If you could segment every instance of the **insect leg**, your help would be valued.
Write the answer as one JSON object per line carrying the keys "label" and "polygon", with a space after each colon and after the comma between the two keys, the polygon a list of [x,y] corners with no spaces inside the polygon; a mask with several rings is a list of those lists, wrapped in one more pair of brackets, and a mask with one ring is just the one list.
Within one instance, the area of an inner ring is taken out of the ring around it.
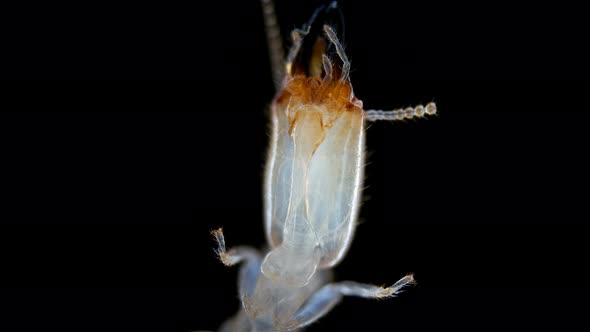
{"label": "insect leg", "polygon": [[247,315],[243,310],[239,310],[239,312],[233,317],[229,319],[219,328],[218,332],[249,332],[253,331],[252,326]]}
{"label": "insect leg", "polygon": [[342,66],[342,71],[341,80],[348,79],[349,74],[351,65],[349,60],[345,53],[344,48],[337,38],[336,34],[332,28],[328,25],[324,25],[324,31],[327,37],[334,46],[336,48],[336,52],[343,63]]}
{"label": "insect leg", "polygon": [[305,305],[298,310],[294,315],[294,320],[299,328],[312,323],[326,314],[341,300],[343,296],[354,296],[368,298],[381,298],[392,297],[398,294],[404,286],[415,283],[412,275],[407,275],[391,286],[386,288],[372,285],[348,281],[330,284],[326,285],[312,295]]}
{"label": "insect leg", "polygon": [[419,105],[415,106],[414,108],[410,107],[403,109],[399,109],[390,111],[374,110],[368,110],[364,112],[364,116],[367,121],[378,121],[380,120],[391,121],[409,119],[416,117],[420,118],[429,115],[434,115],[437,111],[436,104],[431,102],[425,106]]}
{"label": "insect leg", "polygon": [[241,246],[233,248],[227,251],[223,234],[222,229],[219,229],[212,232],[218,244],[218,248],[216,250],[217,255],[224,265],[228,266],[232,266],[241,262],[244,261],[245,263],[240,270],[239,275],[239,289],[241,297],[251,297],[255,289],[257,280],[260,270],[261,262],[262,260],[258,251],[252,247]]}

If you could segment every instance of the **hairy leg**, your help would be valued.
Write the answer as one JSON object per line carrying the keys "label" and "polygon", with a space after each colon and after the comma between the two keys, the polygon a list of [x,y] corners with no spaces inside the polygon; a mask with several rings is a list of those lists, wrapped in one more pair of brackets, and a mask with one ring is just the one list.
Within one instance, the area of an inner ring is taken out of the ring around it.
{"label": "hairy leg", "polygon": [[217,254],[222,263],[227,266],[232,266],[242,262],[244,263],[239,272],[239,281],[238,285],[241,298],[252,296],[255,289],[259,273],[260,273],[261,257],[258,251],[254,248],[243,246],[234,247],[229,250],[226,249],[225,241],[222,229],[219,229],[212,232],[218,244],[216,251]]}
{"label": "hairy leg", "polygon": [[291,325],[294,327],[302,327],[312,323],[323,316],[331,310],[336,304],[340,302],[343,296],[354,296],[374,299],[392,297],[396,296],[401,290],[405,286],[415,283],[412,275],[407,275],[391,286],[386,288],[372,285],[348,281],[336,283],[328,284],[323,287],[313,294],[310,298],[295,314]]}

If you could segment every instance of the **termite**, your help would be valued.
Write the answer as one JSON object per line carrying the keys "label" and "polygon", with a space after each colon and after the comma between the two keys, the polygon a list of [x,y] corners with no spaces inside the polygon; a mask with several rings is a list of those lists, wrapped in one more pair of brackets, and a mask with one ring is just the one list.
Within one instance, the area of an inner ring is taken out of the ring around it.
{"label": "termite", "polygon": [[[217,253],[222,262],[228,266],[243,263],[239,278],[239,289],[243,310],[223,325],[219,331],[293,331],[312,323],[327,313],[345,296],[372,298],[394,297],[405,286],[414,283],[413,275],[407,275],[389,287],[381,287],[349,281],[330,283],[330,270],[343,259],[351,243],[358,215],[363,179],[366,122],[381,120],[399,120],[436,114],[436,104],[390,111],[364,110],[362,102],[354,94],[350,79],[350,62],[332,26],[318,24],[318,15],[329,14],[336,9],[336,2],[316,10],[307,24],[291,33],[293,44],[288,54],[285,67],[274,72],[284,72],[280,87],[271,105],[271,136],[264,183],[265,218],[264,225],[269,248],[263,257],[255,248],[239,247],[227,251],[222,230],[212,231],[218,243]],[[276,23],[270,0],[263,0],[267,29],[273,30]],[[268,34],[274,64],[282,46],[277,46],[276,31]]]}

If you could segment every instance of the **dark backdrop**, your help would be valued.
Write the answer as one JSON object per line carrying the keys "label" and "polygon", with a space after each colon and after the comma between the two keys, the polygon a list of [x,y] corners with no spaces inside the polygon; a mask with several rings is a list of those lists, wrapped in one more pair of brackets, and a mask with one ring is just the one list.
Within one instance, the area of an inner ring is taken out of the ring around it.
{"label": "dark backdrop", "polygon": [[[223,226],[229,245],[263,246],[261,186],[267,138],[267,107],[273,92],[258,1],[234,3],[92,5],[32,5],[8,10],[3,78],[140,79],[132,81],[4,81],[0,122],[2,153],[2,219],[0,223],[1,322],[10,326],[5,331],[175,331],[214,330],[239,308],[236,286],[237,268],[226,268],[215,260],[210,230]],[[347,21],[345,43],[352,60],[355,92],[368,108],[392,108],[436,101],[441,115],[428,120],[372,124],[367,133],[368,167],[361,222],[349,254],[336,270],[336,279],[388,284],[413,271],[419,283],[396,299],[377,301],[349,298],[308,330],[427,331],[535,330],[547,327],[562,330],[584,330],[589,291],[586,284],[588,172],[588,82],[582,81],[588,73],[578,10],[569,6],[517,8],[513,5],[432,6],[418,2],[408,5],[347,1],[343,5]],[[318,2],[301,3],[281,2],[278,11],[284,32],[304,22]]]}

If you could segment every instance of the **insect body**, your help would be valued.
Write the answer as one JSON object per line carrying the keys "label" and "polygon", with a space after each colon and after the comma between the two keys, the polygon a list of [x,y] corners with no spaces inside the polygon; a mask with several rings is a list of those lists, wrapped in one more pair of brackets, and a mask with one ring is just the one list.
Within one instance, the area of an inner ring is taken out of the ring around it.
{"label": "insect body", "polygon": [[349,77],[350,63],[333,29],[329,25],[315,26],[312,22],[302,29],[293,31],[293,45],[288,57],[283,84],[272,105],[272,133],[265,178],[265,230],[270,249],[264,257],[252,248],[240,247],[227,251],[221,230],[213,231],[219,245],[218,253],[223,263],[229,266],[244,261],[240,274],[239,288],[244,310],[222,327],[221,331],[291,331],[310,324],[328,312],[344,295],[377,298],[393,296],[403,287],[413,282],[413,275],[407,275],[389,288],[351,282],[330,283],[329,269],[342,260],[351,242],[357,219],[364,164],[364,134],[366,121],[403,119],[436,113],[434,104],[395,111],[364,111],[362,102],[355,97]]}

